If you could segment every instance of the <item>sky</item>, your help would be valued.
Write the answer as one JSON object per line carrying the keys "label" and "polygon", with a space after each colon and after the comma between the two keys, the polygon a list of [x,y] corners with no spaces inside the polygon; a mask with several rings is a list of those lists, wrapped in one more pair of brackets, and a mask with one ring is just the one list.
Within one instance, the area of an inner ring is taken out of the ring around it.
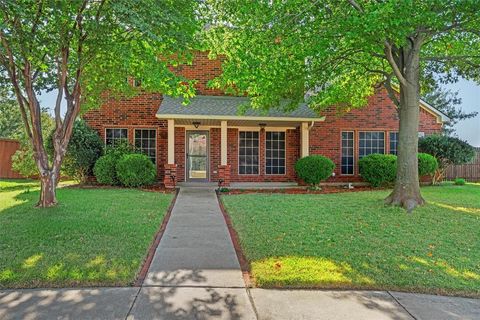
{"label": "sky", "polygon": [[466,140],[472,145],[476,147],[480,147],[480,85],[477,84],[471,81],[461,80],[459,82],[447,85],[445,87],[454,91],[459,91],[459,96],[462,100],[461,108],[466,112],[478,111],[479,113],[476,117],[464,120],[458,123],[455,128],[459,138]]}
{"label": "sky", "polygon": [[[459,96],[462,100],[460,107],[466,112],[478,111],[479,113],[476,117],[459,122],[456,126],[456,133],[460,139],[465,140],[470,144],[476,147],[480,147],[480,85],[470,81],[465,80],[461,80],[458,82],[444,86],[448,89],[459,92]],[[40,96],[41,105],[45,107],[54,106],[57,92],[53,91],[49,93],[45,93]]]}

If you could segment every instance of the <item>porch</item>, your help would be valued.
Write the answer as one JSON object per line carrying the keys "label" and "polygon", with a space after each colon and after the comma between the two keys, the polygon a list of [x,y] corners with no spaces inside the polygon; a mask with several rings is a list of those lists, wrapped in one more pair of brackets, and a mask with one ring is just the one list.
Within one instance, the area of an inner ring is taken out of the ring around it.
{"label": "porch", "polygon": [[248,108],[249,100],[243,97],[211,96],[199,96],[192,98],[189,105],[182,105],[182,99],[165,96],[157,113],[157,118],[167,120],[167,162],[165,166],[164,185],[170,188],[181,182],[196,183],[210,183],[216,186],[233,186],[237,183],[279,183],[297,184],[293,166],[297,159],[309,155],[309,131],[315,122],[325,120],[303,103],[293,111],[284,111],[277,109],[264,112]]}

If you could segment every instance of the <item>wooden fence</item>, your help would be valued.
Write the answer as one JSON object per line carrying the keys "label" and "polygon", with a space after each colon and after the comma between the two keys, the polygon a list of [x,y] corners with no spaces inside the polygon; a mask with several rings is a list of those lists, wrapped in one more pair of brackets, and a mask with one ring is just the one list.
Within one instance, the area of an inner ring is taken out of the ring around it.
{"label": "wooden fence", "polygon": [[470,163],[461,165],[455,165],[448,167],[446,171],[445,176],[447,180],[452,180],[456,178],[463,178],[469,181],[480,181],[480,147],[476,147],[476,155],[474,159]]}
{"label": "wooden fence", "polygon": [[20,174],[12,170],[12,163],[11,158],[14,153],[18,150],[20,146],[18,141],[9,139],[0,138],[0,178],[23,178]]}

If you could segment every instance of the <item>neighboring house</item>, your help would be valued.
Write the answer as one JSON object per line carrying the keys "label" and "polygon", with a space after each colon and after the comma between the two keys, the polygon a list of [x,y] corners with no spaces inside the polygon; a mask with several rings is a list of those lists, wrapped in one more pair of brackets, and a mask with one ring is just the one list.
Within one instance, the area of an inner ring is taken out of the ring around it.
{"label": "neighboring house", "polygon": [[[215,182],[221,180],[225,186],[233,182],[296,182],[294,164],[301,157],[314,154],[327,156],[336,163],[335,174],[327,182],[359,182],[358,159],[371,153],[396,153],[398,124],[397,109],[384,90],[380,90],[370,98],[367,107],[341,115],[333,108],[318,114],[303,104],[297,110],[287,113],[272,109],[267,115],[251,109],[240,116],[237,109],[249,102],[247,98],[227,96],[218,90],[207,88],[207,82],[221,73],[221,61],[209,60],[206,53],[198,53],[192,65],[186,65],[176,69],[181,74],[188,78],[197,80],[197,94],[188,106],[181,105],[183,100],[157,94],[140,94],[134,98],[117,101],[110,100],[98,109],[87,112],[83,117],[89,124],[98,131],[107,145],[126,139],[149,155],[156,164],[159,178],[163,180],[167,187],[172,187],[175,181],[206,181]],[[423,134],[439,133],[446,116],[422,101],[419,130]]]}

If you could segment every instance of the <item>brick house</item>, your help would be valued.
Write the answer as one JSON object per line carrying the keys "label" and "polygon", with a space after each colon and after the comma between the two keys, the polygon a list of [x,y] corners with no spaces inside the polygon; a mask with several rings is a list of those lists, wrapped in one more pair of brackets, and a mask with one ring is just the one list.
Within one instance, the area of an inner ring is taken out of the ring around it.
{"label": "brick house", "polygon": [[[398,124],[398,117],[396,108],[384,89],[378,91],[369,98],[368,106],[339,116],[334,107],[318,114],[304,105],[289,113],[272,110],[266,114],[251,110],[239,115],[238,108],[248,103],[248,98],[226,96],[221,91],[207,87],[207,82],[221,73],[221,61],[209,60],[206,53],[198,53],[192,64],[177,68],[177,72],[188,78],[197,80],[197,94],[188,106],[183,106],[180,99],[154,94],[140,94],[130,99],[109,100],[98,109],[88,111],[83,117],[91,127],[97,130],[106,144],[114,144],[120,140],[126,139],[147,154],[156,163],[159,179],[171,188],[175,182],[192,181],[216,182],[220,180],[227,186],[232,182],[296,182],[294,164],[299,157],[315,154],[327,156],[336,163],[335,173],[327,182],[359,182],[358,159],[371,153],[396,153]],[[420,134],[438,133],[448,118],[439,111],[422,101],[419,128]]]}

